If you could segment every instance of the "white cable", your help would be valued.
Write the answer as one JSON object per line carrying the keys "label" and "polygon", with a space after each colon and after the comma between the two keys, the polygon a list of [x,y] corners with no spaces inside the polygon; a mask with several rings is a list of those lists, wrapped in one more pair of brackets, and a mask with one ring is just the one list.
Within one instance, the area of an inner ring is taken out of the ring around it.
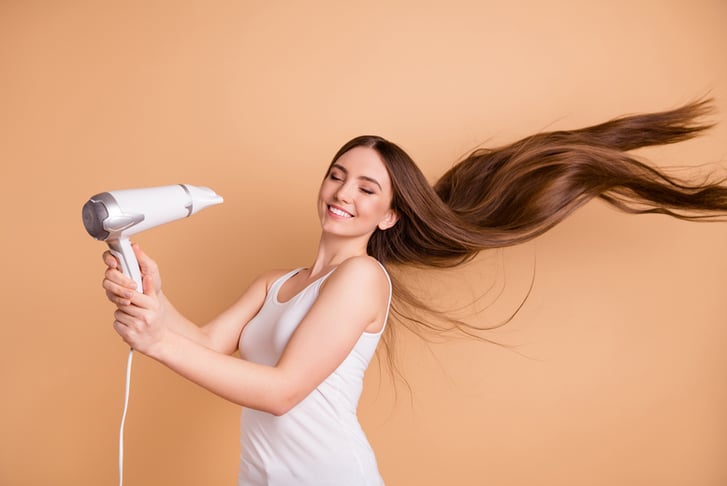
{"label": "white cable", "polygon": [[125,384],[125,389],[124,402],[119,437],[119,486],[123,486],[123,469],[124,435],[124,427],[128,406],[130,386],[130,382],[133,354],[133,348],[130,348],[127,362]]}

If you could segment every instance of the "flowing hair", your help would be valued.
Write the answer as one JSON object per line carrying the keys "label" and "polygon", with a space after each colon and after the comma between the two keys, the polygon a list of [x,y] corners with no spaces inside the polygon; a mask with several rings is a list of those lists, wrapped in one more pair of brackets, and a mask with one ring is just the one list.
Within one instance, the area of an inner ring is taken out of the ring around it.
{"label": "flowing hair", "polygon": [[[693,138],[712,126],[702,120],[713,111],[710,99],[690,103],[669,111],[625,116],[597,125],[575,130],[563,130],[539,133],[495,149],[478,148],[450,168],[434,185],[430,184],[408,154],[397,145],[377,136],[358,136],[341,147],[334,157],[333,162],[352,148],[362,146],[375,150],[388,170],[393,190],[392,207],[399,216],[398,223],[386,230],[376,229],[368,242],[368,253],[385,265],[446,268],[457,266],[473,258],[481,251],[524,243],[546,232],[589,201],[597,197],[627,213],[659,213],[690,221],[723,220],[727,212],[727,189],[723,178],[697,182],[683,181],[626,153],[637,148],[675,143]],[[438,312],[415,295],[394,275],[392,317],[420,337],[429,332],[456,332],[481,338],[480,327],[454,318],[428,319],[417,317],[407,310],[425,311],[434,315]],[[382,342],[392,365],[394,326],[388,326]]]}

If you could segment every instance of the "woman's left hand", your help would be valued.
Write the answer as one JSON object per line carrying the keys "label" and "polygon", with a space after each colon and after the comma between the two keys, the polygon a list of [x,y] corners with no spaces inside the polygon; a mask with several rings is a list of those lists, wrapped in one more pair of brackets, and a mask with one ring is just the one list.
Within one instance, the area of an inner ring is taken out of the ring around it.
{"label": "woman's left hand", "polygon": [[142,353],[153,357],[155,351],[162,343],[168,331],[164,325],[164,312],[152,276],[144,275],[142,280],[144,292],[133,292],[129,305],[118,305],[114,315],[115,320],[113,326],[117,333],[134,349]]}

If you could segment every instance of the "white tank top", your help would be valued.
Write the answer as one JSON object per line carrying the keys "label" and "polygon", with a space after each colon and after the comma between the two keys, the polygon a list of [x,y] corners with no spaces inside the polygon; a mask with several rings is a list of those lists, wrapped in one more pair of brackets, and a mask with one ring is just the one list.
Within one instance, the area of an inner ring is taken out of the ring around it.
{"label": "white tank top", "polygon": [[[334,372],[302,401],[284,415],[280,416],[243,407],[241,418],[241,458],[237,486],[379,486],[383,484],[374,454],[358,421],[356,411],[362,388],[364,373],[374,353],[384,327],[377,333],[363,333],[350,353]],[[243,359],[272,366],[277,363],[293,333],[317,298],[321,285],[332,272],[320,278],[286,302],[278,301],[278,292],[282,284],[302,269],[296,269],[277,279],[271,287],[260,311],[245,327],[240,339],[240,354]],[[389,306],[391,299],[391,282],[387,274],[389,281]]]}

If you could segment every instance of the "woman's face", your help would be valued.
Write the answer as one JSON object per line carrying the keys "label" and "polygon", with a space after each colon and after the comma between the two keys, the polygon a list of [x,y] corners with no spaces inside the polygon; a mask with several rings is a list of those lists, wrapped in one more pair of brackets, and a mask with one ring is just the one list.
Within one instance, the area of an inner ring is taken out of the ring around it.
{"label": "woman's face", "polygon": [[342,155],[333,163],[320,188],[318,202],[318,210],[323,231],[338,235],[351,237],[364,236],[368,237],[377,229],[387,229],[396,223],[397,215],[391,208],[393,193],[388,173],[377,152],[369,147],[360,146],[352,149]]}

